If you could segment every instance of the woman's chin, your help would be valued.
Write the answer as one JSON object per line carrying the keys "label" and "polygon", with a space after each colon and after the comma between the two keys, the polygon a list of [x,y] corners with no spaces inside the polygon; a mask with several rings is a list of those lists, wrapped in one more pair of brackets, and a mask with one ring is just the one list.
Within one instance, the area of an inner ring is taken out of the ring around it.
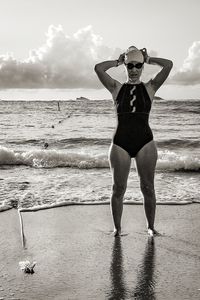
{"label": "woman's chin", "polygon": [[129,77],[130,82],[131,81],[135,81],[133,82],[139,81],[139,77],[137,76],[133,76]]}

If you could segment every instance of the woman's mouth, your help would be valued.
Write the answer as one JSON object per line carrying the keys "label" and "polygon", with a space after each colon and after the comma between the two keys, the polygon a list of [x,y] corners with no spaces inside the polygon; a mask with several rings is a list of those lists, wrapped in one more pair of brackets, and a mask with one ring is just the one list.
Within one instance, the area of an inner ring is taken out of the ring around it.
{"label": "woman's mouth", "polygon": [[137,77],[139,75],[137,73],[133,73],[129,75],[131,75],[131,77]]}

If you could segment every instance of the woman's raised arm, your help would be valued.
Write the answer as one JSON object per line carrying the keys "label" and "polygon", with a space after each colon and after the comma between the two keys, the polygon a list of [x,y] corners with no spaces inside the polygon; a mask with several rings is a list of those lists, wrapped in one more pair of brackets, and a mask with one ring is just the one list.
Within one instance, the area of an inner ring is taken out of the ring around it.
{"label": "woman's raised arm", "polygon": [[171,70],[173,66],[173,62],[170,60],[162,58],[154,57],[147,57],[146,61],[148,64],[157,65],[161,66],[162,68],[160,72],[151,80],[152,88],[155,90],[153,91],[157,91],[167,78],[168,77]]}
{"label": "woman's raised arm", "polygon": [[111,68],[114,67],[116,67],[122,64],[124,60],[124,54],[123,54],[121,55],[120,55],[119,59],[115,60],[111,60],[102,62],[95,65],[95,72],[96,72],[98,77],[104,86],[112,93],[116,87],[116,85],[117,81],[110,76],[106,71]]}

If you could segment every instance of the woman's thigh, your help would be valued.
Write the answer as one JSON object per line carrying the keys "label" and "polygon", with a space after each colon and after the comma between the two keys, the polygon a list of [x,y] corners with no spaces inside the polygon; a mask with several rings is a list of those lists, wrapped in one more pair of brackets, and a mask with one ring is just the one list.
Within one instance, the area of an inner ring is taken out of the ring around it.
{"label": "woman's thigh", "polygon": [[138,174],[140,177],[142,179],[153,182],[154,178],[155,170],[157,159],[157,149],[154,141],[152,140],[143,147],[138,153],[135,159],[136,159],[136,162]]}
{"label": "woman's thigh", "polygon": [[114,144],[111,144],[109,152],[109,160],[111,171],[112,171],[113,181],[114,184],[122,185],[126,185],[130,169],[131,163],[131,159],[128,153],[122,148]]}

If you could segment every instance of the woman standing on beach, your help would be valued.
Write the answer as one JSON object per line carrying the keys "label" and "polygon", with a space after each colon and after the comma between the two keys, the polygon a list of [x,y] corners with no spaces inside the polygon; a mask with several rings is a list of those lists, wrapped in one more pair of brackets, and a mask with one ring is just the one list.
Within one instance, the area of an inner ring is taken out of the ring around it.
{"label": "woman standing on beach", "polygon": [[[117,114],[118,124],[109,151],[109,161],[112,174],[113,183],[111,201],[111,208],[114,224],[114,235],[117,236],[121,234],[121,220],[123,208],[123,198],[126,190],[128,177],[131,164],[131,158],[135,157],[137,170],[140,180],[140,185],[144,200],[144,206],[147,222],[148,234],[152,236],[157,233],[154,227],[156,204],[156,200],[154,186],[154,176],[157,157],[157,151],[155,143],[153,139],[153,135],[148,123],[150,110],[154,96],[156,92],[164,82],[168,76],[173,66],[172,61],[166,59],[148,56],[146,49],[138,50],[135,46],[130,46],[125,53],[121,54],[117,60],[104,61],[95,66],[95,70],[101,82],[111,92],[115,105]],[[162,69],[155,77],[146,83],[141,82],[140,78],[144,67],[144,63],[159,65]],[[123,84],[109,76],[106,71],[113,67],[117,67],[124,64],[127,72],[127,81]]]}

